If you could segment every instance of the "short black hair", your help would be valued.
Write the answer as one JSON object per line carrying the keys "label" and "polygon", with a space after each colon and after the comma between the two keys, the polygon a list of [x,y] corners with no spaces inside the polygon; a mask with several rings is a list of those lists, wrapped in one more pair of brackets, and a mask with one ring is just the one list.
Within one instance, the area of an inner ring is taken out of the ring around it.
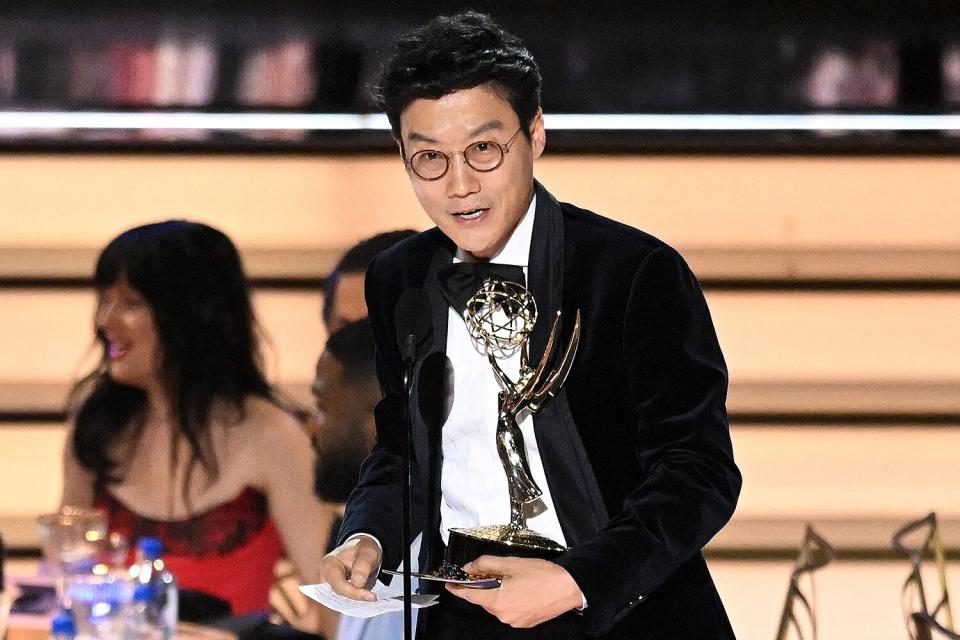
{"label": "short black hair", "polygon": [[352,381],[365,382],[376,382],[375,357],[375,343],[372,328],[368,319],[363,319],[358,321],[348,324],[331,334],[326,344],[325,350],[329,353],[342,365],[345,378]]}
{"label": "short black hair", "polygon": [[486,85],[503,94],[517,115],[525,135],[529,138],[529,128],[540,106],[541,80],[539,69],[532,55],[517,37],[503,30],[490,16],[472,11],[438,17],[419,29],[397,37],[391,56],[384,65],[378,85],[374,91],[374,102],[387,115],[394,138],[400,140],[400,114],[414,101],[422,98],[437,99],[456,91]]}
{"label": "short black hair", "polygon": [[351,247],[340,259],[332,272],[324,283],[324,294],[322,316],[325,323],[329,323],[340,277],[344,274],[363,274],[371,262],[379,253],[406,238],[415,235],[417,231],[410,229],[405,229],[380,233],[364,240]]}

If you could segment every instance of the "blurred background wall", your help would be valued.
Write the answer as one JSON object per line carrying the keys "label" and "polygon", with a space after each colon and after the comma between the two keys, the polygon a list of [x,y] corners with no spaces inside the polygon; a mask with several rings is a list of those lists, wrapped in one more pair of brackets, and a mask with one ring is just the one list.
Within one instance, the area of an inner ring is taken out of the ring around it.
{"label": "blurred background wall", "polygon": [[[735,518],[708,546],[708,556],[739,638],[772,638],[804,522],[812,522],[838,549],[838,559],[818,576],[821,638],[903,638],[899,593],[910,566],[890,548],[890,536],[901,523],[937,510],[951,560],[960,550],[960,322],[960,124],[950,119],[960,108],[960,22],[953,2],[812,2],[802,12],[784,4],[642,3],[537,2],[525,4],[479,3],[525,40],[542,65],[549,145],[536,174],[555,195],[653,233],[682,251],[702,281],[731,371],[730,424],[745,486]],[[65,398],[71,383],[91,366],[93,292],[88,283],[97,252],[115,234],[137,224],[179,216],[205,221],[225,230],[240,246],[255,289],[256,309],[268,337],[271,376],[303,401],[325,338],[319,318],[322,282],[340,252],[357,240],[385,229],[426,226],[386,130],[364,118],[371,110],[366,91],[391,36],[457,3],[357,2],[335,8],[307,2],[174,3],[164,10],[133,2],[121,10],[95,1],[78,8],[46,2],[5,3],[0,10],[0,495],[0,532],[19,555],[36,553],[33,517],[58,506]],[[747,118],[770,114],[896,116],[890,127],[774,128],[649,127],[634,116],[720,114]],[[171,128],[162,117],[181,114],[328,116],[326,120],[261,129],[211,125]],[[105,125],[29,124],[23,115],[56,113],[76,121],[105,112],[113,114]],[[624,115],[615,127],[598,116],[571,127],[555,114]],[[155,125],[121,126],[124,115],[156,114]],[[944,125],[915,130],[921,116],[943,117]]]}

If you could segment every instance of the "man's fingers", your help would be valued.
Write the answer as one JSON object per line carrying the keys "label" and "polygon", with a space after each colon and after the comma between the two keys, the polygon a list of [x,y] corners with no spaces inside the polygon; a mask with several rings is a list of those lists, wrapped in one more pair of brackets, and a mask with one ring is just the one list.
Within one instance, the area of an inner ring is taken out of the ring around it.
{"label": "man's fingers", "polygon": [[374,601],[376,597],[373,593],[364,589],[355,587],[348,581],[348,568],[334,552],[324,557],[321,562],[321,579],[328,584],[335,593],[356,600]]}
{"label": "man's fingers", "polygon": [[463,567],[466,572],[473,574],[493,574],[501,576],[508,575],[509,558],[486,555],[484,555],[467,564]]}
{"label": "man's fingers", "polygon": [[365,587],[371,575],[370,567],[362,563],[355,562],[350,574],[349,583],[355,587],[361,588]]}
{"label": "man's fingers", "polygon": [[347,578],[345,573],[337,576],[327,581],[333,591],[338,594],[355,600],[372,601],[376,601],[376,596],[371,591],[364,589],[362,585],[359,587],[354,586]]}
{"label": "man's fingers", "polygon": [[320,567],[321,569],[321,579],[325,582],[332,585],[337,582],[345,582],[347,574],[347,567],[341,559],[331,553],[321,559]]}
{"label": "man's fingers", "polygon": [[376,545],[362,540],[355,548],[355,554],[350,573],[350,582],[354,587],[370,589],[375,585],[381,562],[380,551]]}
{"label": "man's fingers", "polygon": [[345,581],[342,585],[336,586],[331,583],[330,585],[334,592],[338,594],[354,600],[358,600],[372,602],[376,601],[377,597],[373,592],[363,588],[354,587],[350,582]]}
{"label": "man's fingers", "polygon": [[[376,596],[369,590],[374,584],[379,568],[379,550],[376,544],[362,539],[354,539],[329,553],[321,561],[321,579],[328,584],[335,593],[355,600],[376,601]],[[372,577],[371,584],[367,585],[367,577]],[[372,570],[375,564],[376,570]]]}
{"label": "man's fingers", "polygon": [[465,587],[455,584],[447,583],[445,586],[449,592],[467,601],[479,606],[484,607],[488,604],[492,595],[490,590],[478,589]]}

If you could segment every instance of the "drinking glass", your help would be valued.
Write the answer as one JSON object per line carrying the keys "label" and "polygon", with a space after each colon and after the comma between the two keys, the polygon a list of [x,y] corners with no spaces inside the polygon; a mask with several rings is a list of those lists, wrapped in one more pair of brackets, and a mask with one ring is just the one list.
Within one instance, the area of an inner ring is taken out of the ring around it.
{"label": "drinking glass", "polygon": [[64,588],[65,577],[91,572],[109,539],[107,529],[106,515],[103,511],[89,508],[65,507],[56,513],[42,515],[37,518],[40,531],[40,542],[44,558],[55,579],[58,601],[62,605],[70,606],[69,599],[65,597]]}
{"label": "drinking glass", "polygon": [[65,581],[64,599],[69,601],[77,629],[77,639],[94,638],[102,640],[120,639],[123,635],[124,614],[133,597],[134,583],[128,572],[119,570],[109,570],[103,565],[96,565],[94,572],[68,576]]}

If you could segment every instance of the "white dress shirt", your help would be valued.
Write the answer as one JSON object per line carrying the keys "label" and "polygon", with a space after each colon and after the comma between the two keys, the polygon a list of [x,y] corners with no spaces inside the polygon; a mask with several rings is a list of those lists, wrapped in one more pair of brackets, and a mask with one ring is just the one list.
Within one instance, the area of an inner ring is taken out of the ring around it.
{"label": "white dress shirt", "polygon": [[[501,389],[485,354],[475,345],[460,314],[450,307],[448,317],[446,354],[451,360],[454,378],[452,409],[442,429],[442,446],[443,462],[441,475],[440,534],[446,545],[450,528],[505,524],[510,523],[510,503],[506,476],[497,451],[498,394]],[[532,477],[543,492],[542,498],[524,508],[529,528],[561,544],[566,544],[550,494],[531,417],[528,412],[522,412],[519,421]],[[501,251],[489,260],[493,263],[521,266],[527,276],[536,201],[534,196],[525,215]],[[497,363],[511,380],[517,381],[521,356],[518,351]],[[459,249],[453,262],[468,262],[473,258]]]}

